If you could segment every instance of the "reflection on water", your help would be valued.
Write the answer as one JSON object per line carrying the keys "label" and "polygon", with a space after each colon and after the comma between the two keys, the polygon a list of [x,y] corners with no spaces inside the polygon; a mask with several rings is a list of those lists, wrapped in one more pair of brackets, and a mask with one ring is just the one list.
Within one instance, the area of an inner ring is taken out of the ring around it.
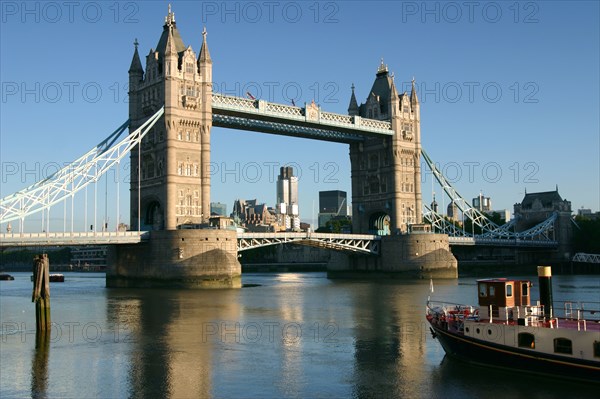
{"label": "reflection on water", "polygon": [[48,396],[47,392],[48,380],[48,367],[49,351],[50,335],[48,331],[38,331],[36,334],[36,340],[35,349],[33,352],[33,357],[31,371],[31,398],[44,398]]}
{"label": "reflection on water", "polygon": [[[255,285],[241,290],[194,291],[105,289],[103,275],[70,274],[62,285],[53,286],[53,331],[44,339],[35,339],[34,306],[27,300],[31,289],[27,274],[18,275],[13,283],[0,285],[1,351],[0,397],[7,397],[266,397],[484,397],[497,390],[512,397],[542,397],[591,396],[597,393],[578,384],[522,375],[505,371],[476,367],[445,358],[439,343],[431,338],[422,313],[429,290],[429,281],[381,282],[327,280],[322,272],[294,274],[244,274],[244,283]],[[598,277],[554,277],[556,300],[582,295],[591,300],[597,297],[600,284]],[[455,302],[475,302],[476,296],[474,278],[436,282],[434,295]]]}

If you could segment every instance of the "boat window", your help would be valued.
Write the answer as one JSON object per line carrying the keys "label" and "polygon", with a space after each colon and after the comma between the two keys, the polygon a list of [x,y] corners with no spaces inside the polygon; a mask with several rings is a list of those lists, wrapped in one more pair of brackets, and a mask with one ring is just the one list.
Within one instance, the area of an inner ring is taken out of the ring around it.
{"label": "boat window", "polygon": [[512,288],[513,288],[512,284],[507,284],[506,287],[506,297],[512,297],[513,293],[512,295]]}
{"label": "boat window", "polygon": [[534,349],[535,347],[535,338],[533,334],[529,333],[519,333],[518,336],[518,346],[521,347],[529,348]]}
{"label": "boat window", "polygon": [[489,287],[489,296],[495,296],[495,287],[491,285]]}
{"label": "boat window", "polygon": [[554,341],[554,352],[557,353],[568,354],[572,354],[572,342],[570,339],[564,338],[555,338]]}
{"label": "boat window", "polygon": [[528,283],[522,283],[522,296],[528,296]]}
{"label": "boat window", "polygon": [[594,341],[593,346],[593,353],[594,357],[600,357],[600,341]]}
{"label": "boat window", "polygon": [[481,297],[485,297],[487,296],[486,289],[486,285],[487,284],[481,283],[479,285],[479,296]]}

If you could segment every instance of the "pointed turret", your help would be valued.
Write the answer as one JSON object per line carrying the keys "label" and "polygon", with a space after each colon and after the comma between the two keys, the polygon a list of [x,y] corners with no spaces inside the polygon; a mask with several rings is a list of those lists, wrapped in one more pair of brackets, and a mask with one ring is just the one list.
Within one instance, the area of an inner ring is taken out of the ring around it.
{"label": "pointed turret", "polygon": [[435,213],[439,212],[438,211],[438,204],[435,198],[435,193],[433,193],[433,200],[431,204],[431,210]]}
{"label": "pointed turret", "polygon": [[211,59],[207,43],[207,33],[206,28],[205,26],[202,33],[203,37],[203,40],[202,45],[199,56],[198,57],[198,64],[199,66],[201,62],[206,63],[211,63],[212,65],[212,59]]}
{"label": "pointed turret", "polygon": [[394,80],[392,79],[391,85],[390,88],[390,102],[394,103],[394,102],[398,103],[399,101],[399,97],[395,84]]}
{"label": "pointed turret", "polygon": [[352,116],[358,115],[359,113],[359,109],[356,98],[355,93],[355,87],[353,83],[351,87],[352,92],[350,102],[348,109],[348,114]]}
{"label": "pointed turret", "polygon": [[412,114],[417,120],[420,120],[420,106],[419,101],[417,96],[415,80],[413,76],[412,82],[412,86],[410,96],[410,98]]}
{"label": "pointed turret", "polygon": [[177,51],[174,44],[173,31],[172,26],[170,26],[168,31],[167,33],[167,37],[164,52],[165,56],[168,55],[173,55],[173,54],[177,55]]}
{"label": "pointed turret", "polygon": [[169,11],[167,16],[165,20],[165,24],[167,28],[166,34],[167,33],[165,46],[164,49],[163,59],[164,65],[161,66],[165,72],[165,76],[171,76],[175,73],[179,66],[177,44],[176,46],[175,40],[174,33],[176,29],[174,12],[173,14],[169,4]]}
{"label": "pointed turret", "polygon": [[387,74],[388,72],[388,68],[386,64],[384,64],[384,62],[383,58],[381,58],[381,62],[378,68],[377,73],[378,77],[381,74]]}
{"label": "pointed turret", "polygon": [[[377,69],[376,78],[371,88],[369,96],[367,99],[367,103],[373,94],[378,103],[377,116],[373,115],[371,118],[379,119],[381,117],[388,118],[390,114],[389,109],[390,93],[390,89],[392,81],[392,77],[389,75],[387,66],[381,58],[381,62]],[[372,103],[371,107],[367,106],[366,107],[360,106],[360,114],[364,117],[369,117],[369,109],[372,109]]]}
{"label": "pointed turret", "polygon": [[144,77],[144,69],[143,69],[138,51],[138,45],[139,45],[137,37],[134,42],[135,49],[131,64],[128,72],[129,74],[129,88],[128,92],[129,98],[129,118],[134,119],[138,117],[139,107],[139,96],[138,89]]}
{"label": "pointed turret", "polygon": [[400,132],[401,128],[400,117],[400,98],[397,91],[394,80],[392,78],[390,89],[389,108],[389,112],[390,120],[392,125],[392,129],[396,132]]}
{"label": "pointed turret", "polygon": [[137,37],[134,42],[135,49],[131,64],[128,72],[131,76],[133,74],[138,75],[143,75],[144,70],[143,69],[138,51],[138,47],[139,43],[137,39]]}
{"label": "pointed turret", "polygon": [[412,86],[410,96],[411,104],[415,105],[419,104],[419,103],[416,90],[415,87],[415,80],[413,76],[412,82]]}
{"label": "pointed turret", "polygon": [[177,27],[175,20],[175,15],[172,11],[170,5],[169,6],[167,15],[165,18],[165,23],[163,26],[163,30],[155,51],[158,53],[158,64],[163,66],[163,58],[167,51],[167,43],[170,41],[171,52],[174,52],[178,54],[183,52],[186,48]]}

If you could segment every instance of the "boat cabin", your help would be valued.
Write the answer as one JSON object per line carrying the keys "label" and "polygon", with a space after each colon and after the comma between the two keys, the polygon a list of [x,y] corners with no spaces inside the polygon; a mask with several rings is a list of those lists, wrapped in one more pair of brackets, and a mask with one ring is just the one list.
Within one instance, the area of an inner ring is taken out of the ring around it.
{"label": "boat cabin", "polygon": [[496,279],[487,279],[477,280],[478,286],[478,302],[481,307],[487,307],[491,306],[496,309],[501,307],[530,306],[530,288],[532,285],[529,280],[511,280],[503,278]]}

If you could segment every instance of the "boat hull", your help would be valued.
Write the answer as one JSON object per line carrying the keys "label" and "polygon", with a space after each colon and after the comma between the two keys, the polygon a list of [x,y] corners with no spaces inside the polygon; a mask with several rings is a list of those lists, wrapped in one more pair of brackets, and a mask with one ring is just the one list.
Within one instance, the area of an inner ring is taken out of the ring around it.
{"label": "boat hull", "polygon": [[574,358],[567,358],[559,356],[529,351],[521,349],[492,343],[465,336],[461,334],[444,330],[432,325],[432,331],[448,355],[471,363],[493,367],[524,371],[530,373],[555,376],[600,384],[600,363]]}

